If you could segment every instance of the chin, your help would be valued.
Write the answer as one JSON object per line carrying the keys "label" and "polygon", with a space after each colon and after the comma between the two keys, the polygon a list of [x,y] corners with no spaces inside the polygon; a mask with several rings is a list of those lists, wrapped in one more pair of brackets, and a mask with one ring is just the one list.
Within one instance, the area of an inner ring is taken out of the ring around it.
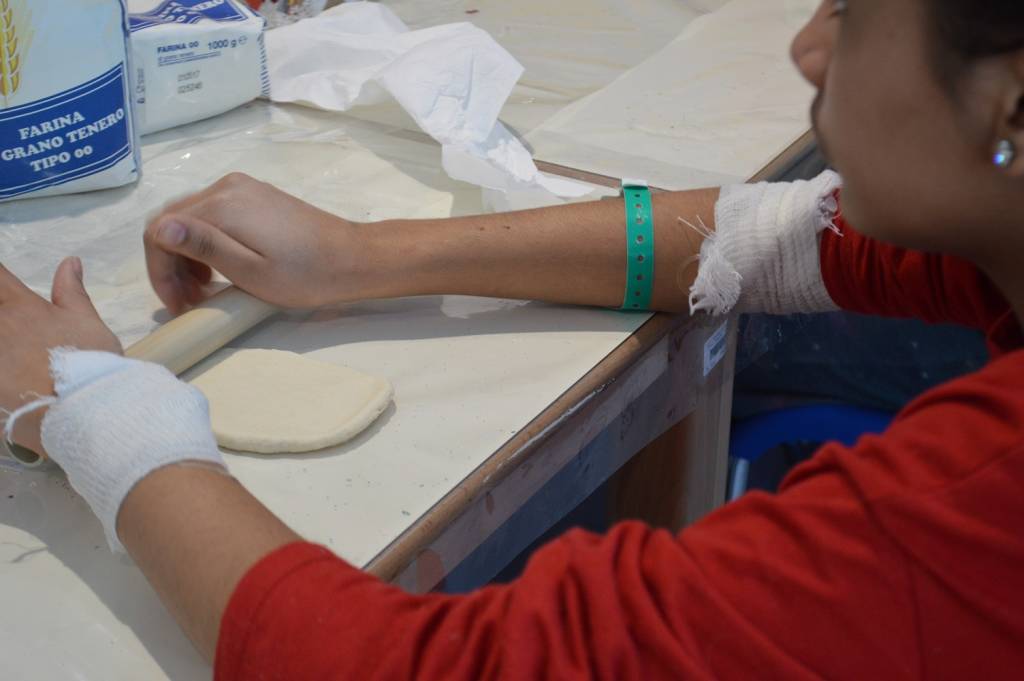
{"label": "chin", "polygon": [[889,210],[885,199],[863,201],[856,187],[844,183],[841,195],[841,215],[847,225],[862,235],[893,246],[910,249],[925,249],[927,244],[922,243],[922,229],[913,216]]}
{"label": "chin", "polygon": [[877,227],[881,221],[879,216],[873,215],[869,206],[865,206],[855,188],[846,183],[844,178],[843,192],[840,196],[840,210],[845,222],[866,237],[887,241],[884,229],[879,230]]}
{"label": "chin", "polygon": [[862,209],[862,205],[859,199],[859,195],[855,188],[851,187],[844,177],[844,183],[840,195],[840,209],[843,220],[849,225],[865,235],[870,235],[870,221]]}
{"label": "chin", "polygon": [[871,209],[871,204],[862,201],[860,193],[846,182],[844,177],[844,185],[840,197],[841,215],[846,224],[861,234],[881,241],[892,242],[894,236],[888,233],[886,227],[890,225],[889,221]]}

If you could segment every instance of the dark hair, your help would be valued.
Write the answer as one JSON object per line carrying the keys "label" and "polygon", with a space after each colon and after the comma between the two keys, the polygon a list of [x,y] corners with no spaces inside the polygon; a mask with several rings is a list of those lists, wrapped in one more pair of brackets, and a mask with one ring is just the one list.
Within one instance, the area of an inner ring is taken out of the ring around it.
{"label": "dark hair", "polygon": [[937,26],[940,46],[947,55],[958,58],[962,62],[996,55],[1024,48],[1024,0],[925,0],[931,11]]}

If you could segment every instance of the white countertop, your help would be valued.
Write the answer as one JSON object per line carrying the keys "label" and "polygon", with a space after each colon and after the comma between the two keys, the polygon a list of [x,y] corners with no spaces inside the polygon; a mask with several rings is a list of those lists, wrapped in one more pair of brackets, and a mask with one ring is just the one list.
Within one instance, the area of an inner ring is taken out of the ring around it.
{"label": "white countertop", "polygon": [[[226,454],[231,471],[259,498],[306,538],[326,544],[357,565],[365,564],[635,330],[648,316],[464,297],[427,297],[375,302],[279,316],[240,339],[234,346],[287,349],[388,377],[396,387],[395,403],[374,426],[351,443],[308,455],[275,457]],[[82,255],[89,288],[102,315],[126,344],[138,339],[166,318],[146,281],[140,240],[145,217],[176,195],[199,188],[233,169],[248,172],[349,218],[432,217],[479,210],[479,190],[450,181],[440,170],[437,147],[393,136],[363,122],[308,110],[255,104],[232,114],[157,137],[145,145],[145,179],[139,187],[83,196],[35,200],[0,206],[0,260],[40,292],[46,292],[52,271],[66,253]],[[0,666],[15,665],[11,678],[76,679],[204,678],[209,673],[133,566],[107,551],[100,526],[57,470],[21,471],[9,466],[0,472]]]}
{"label": "white countertop", "polygon": [[538,159],[613,177],[640,177],[663,189],[681,190],[743,182],[774,159],[780,151],[807,132],[813,90],[791,64],[788,44],[820,3],[816,0],[731,0],[719,10],[691,21],[683,32],[655,54],[602,89],[568,105],[528,133],[526,138]]}
{"label": "white countertop", "polygon": [[[328,545],[357,564],[365,564],[520,429],[631,334],[647,316],[487,299],[431,297],[367,303],[276,318],[239,340],[238,346],[288,349],[386,376],[396,385],[395,405],[366,433],[347,445],[311,455],[282,457],[228,456],[233,473],[273,510],[309,538]],[[230,170],[246,171],[346,217],[364,222],[395,217],[432,217],[481,211],[479,190],[450,180],[440,171],[440,150],[381,124],[306,110],[254,104],[220,118],[146,139],[145,176],[139,186],[88,195],[0,204],[0,260],[42,293],[56,265],[68,253],[83,255],[87,284],[104,318],[125,342],[137,340],[166,319],[145,280],[141,236],[146,217],[171,198],[202,187]],[[203,679],[210,674],[129,560],[109,555],[97,522],[58,472],[0,470],[0,679]],[[572,13],[584,3],[521,2],[520,29],[494,35],[528,64],[530,12],[563,13],[547,39],[550,46],[573,24],[586,36],[606,32],[611,45],[621,38],[602,12]],[[545,129],[560,135],[578,114],[584,138],[599,129],[591,107],[603,106],[617,127],[617,107],[588,92],[606,85],[584,67],[581,90],[562,100],[557,92],[545,114],[523,99],[520,124],[531,129],[573,100],[577,105]],[[741,160],[720,172],[754,174],[759,157],[736,152],[751,141],[737,135],[716,135],[709,144],[687,147],[686,167],[718,169],[715,159],[735,156]],[[778,153],[790,143],[789,127],[763,126],[764,110],[737,112],[761,148]],[[479,7],[476,18],[506,2],[445,0],[437,4],[454,14]],[[610,68],[621,76],[616,86],[647,93],[647,80],[624,71]],[[645,0],[635,5],[658,13],[702,4]],[[407,21],[427,3],[392,2]],[[571,60],[555,51],[550,60],[567,64],[555,77],[573,80]],[[600,65],[602,49],[585,53],[574,46],[568,53]],[[653,54],[673,41],[666,28],[649,51]],[[612,143],[604,149],[621,168],[622,156]],[[594,0],[603,9],[634,4]],[[545,59],[542,41],[536,41],[538,59]],[[575,142],[560,147],[569,159]],[[788,8],[802,3],[774,0]]]}
{"label": "white countertop", "polygon": [[[502,110],[502,121],[522,135],[527,133],[567,106],[604,87],[669,44],[694,20],[724,6],[729,0],[381,0],[413,29],[455,22],[470,22],[489,33],[527,69]],[[391,107],[368,107],[354,115],[410,126],[415,125],[402,112]]]}

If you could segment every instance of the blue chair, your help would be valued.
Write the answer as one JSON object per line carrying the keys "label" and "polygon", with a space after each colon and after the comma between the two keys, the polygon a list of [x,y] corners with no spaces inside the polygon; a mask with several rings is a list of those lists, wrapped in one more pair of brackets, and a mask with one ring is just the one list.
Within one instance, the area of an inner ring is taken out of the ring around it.
{"label": "blue chair", "polygon": [[732,472],[729,483],[728,498],[731,502],[743,495],[747,489],[750,465],[764,454],[783,444],[799,442],[825,442],[836,441],[848,446],[853,445],[860,436],[869,433],[879,433],[885,430],[892,420],[893,414],[883,411],[840,404],[820,404],[788,408],[757,415],[733,424],[730,443],[730,457]]}

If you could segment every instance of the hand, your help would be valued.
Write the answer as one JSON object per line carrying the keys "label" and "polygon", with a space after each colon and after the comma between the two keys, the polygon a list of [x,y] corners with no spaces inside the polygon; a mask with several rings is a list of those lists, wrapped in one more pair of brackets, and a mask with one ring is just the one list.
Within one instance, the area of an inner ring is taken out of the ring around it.
{"label": "hand", "polygon": [[[83,286],[81,262],[76,258],[68,258],[61,263],[54,278],[51,303],[34,293],[6,269],[0,266],[0,365],[5,373],[0,385],[0,408],[11,411],[33,399],[33,393],[43,397],[54,393],[50,373],[49,350],[62,346],[122,353],[120,343],[99,317]],[[41,409],[18,420],[14,434],[14,442],[44,455],[40,437],[40,427],[44,413]]]}
{"label": "hand", "polygon": [[285,307],[315,307],[349,298],[338,291],[351,291],[355,278],[357,226],[312,206],[265,183],[238,173],[229,175],[203,191],[169,206],[147,226],[144,239],[149,276],[154,290],[171,312],[177,314],[203,299],[202,287],[209,282],[213,268],[245,291],[268,302]]}

